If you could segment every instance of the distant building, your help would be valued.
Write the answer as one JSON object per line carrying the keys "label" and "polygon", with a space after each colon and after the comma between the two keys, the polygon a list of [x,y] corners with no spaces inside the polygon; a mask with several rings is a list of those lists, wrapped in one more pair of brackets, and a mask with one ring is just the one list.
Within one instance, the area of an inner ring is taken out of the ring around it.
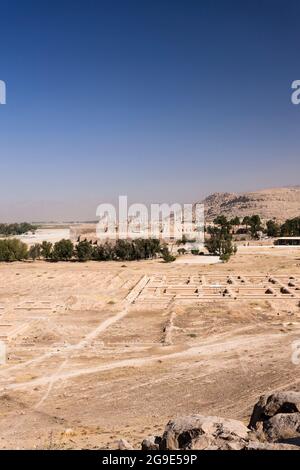
{"label": "distant building", "polygon": [[285,246],[300,246],[300,237],[280,237],[274,241],[274,245]]}

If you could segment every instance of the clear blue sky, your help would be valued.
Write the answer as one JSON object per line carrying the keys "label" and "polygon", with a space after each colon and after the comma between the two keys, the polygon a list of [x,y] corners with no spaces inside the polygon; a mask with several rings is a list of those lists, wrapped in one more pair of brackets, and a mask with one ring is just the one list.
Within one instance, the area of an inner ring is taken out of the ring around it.
{"label": "clear blue sky", "polygon": [[214,191],[241,191],[274,186],[295,185],[299,183],[300,106],[291,105],[291,82],[300,78],[300,2],[296,0],[214,0],[97,0],[0,0],[0,79],[7,83],[7,104],[0,107],[0,157],[1,161],[0,220],[94,219],[97,203],[114,202],[119,194],[127,194],[132,202],[193,202]]}

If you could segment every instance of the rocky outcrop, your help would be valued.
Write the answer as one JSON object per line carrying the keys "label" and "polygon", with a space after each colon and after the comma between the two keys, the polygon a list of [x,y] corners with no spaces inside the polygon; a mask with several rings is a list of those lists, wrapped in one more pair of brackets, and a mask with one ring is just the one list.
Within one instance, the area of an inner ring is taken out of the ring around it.
{"label": "rocky outcrop", "polygon": [[300,413],[295,413],[281,414],[281,413],[274,416],[268,420],[264,422],[263,429],[264,433],[268,440],[278,442],[286,441],[297,442],[298,440],[300,446]]}
{"label": "rocky outcrop", "polygon": [[157,437],[152,437],[144,440],[142,444],[142,450],[238,450],[245,449],[253,437],[251,430],[245,426],[242,422],[235,420],[211,416],[193,415],[192,416],[180,417],[174,420],[169,421],[161,438]]}
{"label": "rocky outcrop", "polygon": [[168,449],[172,450],[177,449],[207,449],[216,447],[219,448],[238,449],[244,447],[246,441],[248,440],[249,430],[244,424],[238,421],[216,417],[197,415],[193,416],[178,418],[169,422],[166,427],[159,448],[163,450]]}
{"label": "rocky outcrop", "polygon": [[257,402],[254,407],[252,415],[250,420],[249,427],[255,429],[259,423],[267,420],[275,415],[279,413],[291,413],[300,412],[300,392],[295,392],[291,391],[289,392],[278,392],[271,394],[267,395],[262,395]]}
{"label": "rocky outcrop", "polygon": [[254,430],[264,438],[269,441],[276,442],[291,442],[300,445],[300,392],[277,392],[273,394],[261,396],[255,406],[250,420],[249,427]]}
{"label": "rocky outcrop", "polygon": [[168,422],[162,436],[151,437],[143,441],[141,450],[271,450],[300,450],[300,392],[279,392],[273,394],[261,396],[259,400],[254,407],[248,428],[240,421],[212,416],[205,416],[198,414],[177,418]]}

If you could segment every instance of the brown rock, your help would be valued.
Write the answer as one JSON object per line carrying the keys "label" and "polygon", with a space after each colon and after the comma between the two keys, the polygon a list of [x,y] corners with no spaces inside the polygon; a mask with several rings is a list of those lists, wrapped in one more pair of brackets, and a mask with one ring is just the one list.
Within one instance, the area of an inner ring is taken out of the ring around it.
{"label": "brown rock", "polygon": [[117,441],[117,449],[120,450],[134,450],[133,446],[126,440],[124,439],[119,439],[121,440]]}
{"label": "brown rock", "polygon": [[248,439],[249,429],[241,422],[235,420],[216,417],[197,415],[178,418],[169,422],[166,427],[160,445],[160,450],[191,449],[211,449],[215,448],[222,449],[236,448],[240,449],[244,447]]}
{"label": "brown rock", "polygon": [[280,441],[290,439],[298,440],[300,446],[300,413],[279,413],[271,418],[264,422],[263,426],[263,430],[268,440],[275,441]]}
{"label": "brown rock", "polygon": [[277,450],[300,450],[300,447],[293,445],[282,443],[276,443],[256,442],[250,442],[245,448],[246,450],[265,451],[272,450],[270,451]]}
{"label": "brown rock", "polygon": [[300,392],[290,392],[277,392],[273,394],[267,395],[262,395],[257,403],[255,404],[252,415],[250,420],[249,427],[253,429],[259,429],[258,423],[261,422],[261,423],[278,414],[287,413],[295,413],[300,412]]}
{"label": "brown rock", "polygon": [[142,441],[142,449],[143,451],[154,450],[159,450],[159,446],[161,441],[161,437],[157,436],[152,436],[147,438]]}

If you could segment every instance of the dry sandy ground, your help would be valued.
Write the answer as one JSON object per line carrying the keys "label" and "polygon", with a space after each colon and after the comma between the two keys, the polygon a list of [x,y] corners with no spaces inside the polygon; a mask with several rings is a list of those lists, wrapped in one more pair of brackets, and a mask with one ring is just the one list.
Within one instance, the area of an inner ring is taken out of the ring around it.
{"label": "dry sandy ground", "polygon": [[8,361],[0,369],[0,448],[66,449],[71,448],[116,448],[116,439],[125,438],[138,448],[143,437],[161,432],[170,417],[192,413],[212,414],[241,419],[247,423],[252,406],[261,393],[285,389],[300,390],[300,365],[294,365],[291,360],[293,341],[300,339],[300,311],[298,295],[281,299],[277,298],[200,300],[182,303],[173,300],[165,307],[143,303],[139,298],[146,279],[154,276],[177,277],[226,275],[245,276],[293,276],[296,284],[300,279],[300,250],[270,250],[266,253],[238,253],[229,263],[209,266],[166,264],[159,261],[120,263],[59,263],[31,262],[0,265],[0,336],[7,344]]}
{"label": "dry sandy ground", "polygon": [[36,243],[41,243],[44,241],[48,241],[54,243],[62,239],[70,239],[70,228],[59,228],[53,227],[55,228],[40,228],[35,231],[35,233],[29,233],[14,237],[19,239],[30,246]]}

